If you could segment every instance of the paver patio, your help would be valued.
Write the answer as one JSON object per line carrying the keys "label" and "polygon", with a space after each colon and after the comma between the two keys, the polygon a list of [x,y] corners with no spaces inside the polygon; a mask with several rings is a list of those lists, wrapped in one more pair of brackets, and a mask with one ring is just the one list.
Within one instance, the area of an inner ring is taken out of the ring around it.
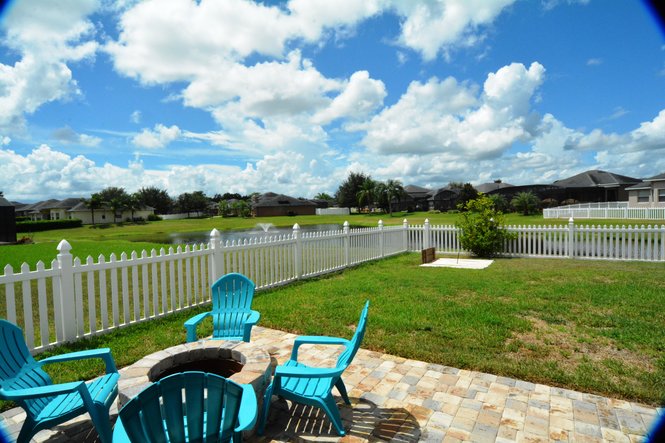
{"label": "paver patio", "polygon": [[[343,439],[336,435],[330,423],[318,409],[274,399],[264,437],[253,436],[246,440],[283,442],[290,441],[362,442],[366,441],[443,442],[469,441],[478,442],[538,442],[543,441],[600,442],[604,441],[631,442],[641,441],[658,414],[665,411],[645,405],[482,373],[402,358],[361,349],[343,376],[353,404],[349,407],[339,403],[347,434]],[[91,442],[99,440],[86,414],[85,415],[53,429],[40,432],[34,439],[40,442]],[[261,327],[254,327],[251,342],[266,348],[279,363],[285,361],[290,353],[295,335]],[[302,346],[299,354],[301,361],[321,366],[332,365],[338,352],[334,346]],[[25,415],[21,409],[13,409],[2,414],[0,418],[11,433],[17,435]],[[111,411],[114,419],[117,411],[114,407]]]}

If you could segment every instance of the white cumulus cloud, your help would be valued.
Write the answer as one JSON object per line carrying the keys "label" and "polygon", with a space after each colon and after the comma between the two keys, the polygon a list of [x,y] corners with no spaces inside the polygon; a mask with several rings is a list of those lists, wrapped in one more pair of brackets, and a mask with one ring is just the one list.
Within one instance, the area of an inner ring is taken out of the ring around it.
{"label": "white cumulus cloud", "polygon": [[133,144],[139,147],[150,149],[163,148],[177,139],[181,135],[181,130],[175,125],[168,127],[161,124],[156,124],[153,130],[145,129],[133,138]]}
{"label": "white cumulus cloud", "polygon": [[33,113],[44,103],[62,99],[80,93],[78,85],[72,74],[68,64],[94,56],[98,45],[93,38],[94,25],[85,17],[99,6],[95,0],[51,2],[43,2],[36,0],[26,0],[12,3],[2,24],[2,30],[7,34],[2,43],[20,55],[20,59],[12,65],[0,64],[0,128],[10,132],[21,132],[24,128],[24,116]]}

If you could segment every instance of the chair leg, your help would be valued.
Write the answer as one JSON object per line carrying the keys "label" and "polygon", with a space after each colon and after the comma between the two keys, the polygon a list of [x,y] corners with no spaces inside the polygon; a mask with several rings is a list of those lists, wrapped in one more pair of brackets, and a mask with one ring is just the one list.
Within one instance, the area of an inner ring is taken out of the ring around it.
{"label": "chair leg", "polygon": [[266,389],[263,400],[263,410],[260,414],[259,421],[257,432],[258,435],[264,435],[264,429],[268,416],[271,402],[272,398],[273,384],[271,383]]}
{"label": "chair leg", "polygon": [[321,404],[324,410],[327,414],[330,420],[334,426],[337,432],[340,436],[344,436],[346,433],[344,429],[339,410],[335,401],[331,393],[326,399],[325,398]]}
{"label": "chair leg", "polygon": [[31,439],[35,434],[34,429],[35,423],[28,417],[27,417],[21,429],[17,438],[17,443],[29,443]]}
{"label": "chair leg", "polygon": [[344,382],[340,377],[337,382],[336,381],[335,386],[339,392],[344,401],[347,405],[351,405]]}
{"label": "chair leg", "polygon": [[102,443],[112,443],[112,431],[110,423],[109,409],[102,405],[96,406],[90,410],[89,413],[96,430]]}

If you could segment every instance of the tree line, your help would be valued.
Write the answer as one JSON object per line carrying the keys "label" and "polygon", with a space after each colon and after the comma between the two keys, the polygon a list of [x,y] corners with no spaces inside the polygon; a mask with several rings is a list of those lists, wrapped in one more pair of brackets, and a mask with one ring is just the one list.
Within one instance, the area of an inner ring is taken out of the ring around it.
{"label": "tree line", "polygon": [[131,220],[134,220],[134,213],[148,206],[154,208],[155,214],[184,213],[190,214],[194,213],[210,215],[219,212],[220,215],[226,215],[249,216],[250,206],[248,202],[253,196],[245,196],[235,193],[216,194],[210,198],[202,191],[186,192],[172,198],[165,190],[154,187],[144,187],[131,194],[121,187],[107,187],[101,191],[93,194],[88,199],[82,199],[83,203],[91,212],[93,225],[95,222],[94,211],[104,208],[110,208],[116,217],[124,211],[131,211]]}

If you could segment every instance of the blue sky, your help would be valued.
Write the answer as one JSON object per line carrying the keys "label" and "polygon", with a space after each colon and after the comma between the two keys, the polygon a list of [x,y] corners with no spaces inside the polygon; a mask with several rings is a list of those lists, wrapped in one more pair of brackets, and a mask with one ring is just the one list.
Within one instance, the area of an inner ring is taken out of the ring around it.
{"label": "blue sky", "polygon": [[393,179],[434,189],[455,180],[480,184],[497,179],[514,184],[548,183],[592,168],[643,178],[665,172],[665,36],[646,4],[634,1],[568,0],[298,0],[255,3],[247,0],[59,1],[17,0],[5,7],[0,24],[0,188],[8,199],[29,202],[48,198],[85,197],[107,186],[121,186],[131,192],[150,185],[165,189],[172,195],[199,190],[210,194],[229,192],[279,192],[309,198],[320,192],[333,193],[351,171],[368,173],[377,180]]}

